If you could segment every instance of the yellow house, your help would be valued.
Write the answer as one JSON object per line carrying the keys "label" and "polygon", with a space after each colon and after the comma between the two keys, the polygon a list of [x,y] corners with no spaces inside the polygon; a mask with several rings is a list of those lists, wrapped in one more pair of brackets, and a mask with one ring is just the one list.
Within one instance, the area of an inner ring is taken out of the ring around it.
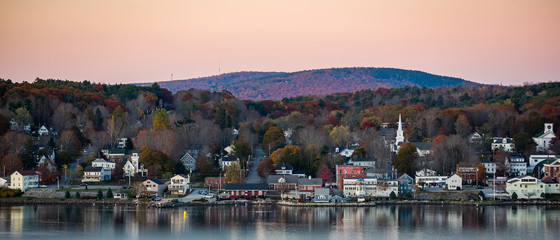
{"label": "yellow house", "polygon": [[37,173],[35,171],[31,170],[26,170],[24,171],[16,171],[10,175],[10,182],[11,180],[10,187],[12,189],[18,189],[23,192],[24,192],[29,188],[37,188],[39,184],[39,177]]}

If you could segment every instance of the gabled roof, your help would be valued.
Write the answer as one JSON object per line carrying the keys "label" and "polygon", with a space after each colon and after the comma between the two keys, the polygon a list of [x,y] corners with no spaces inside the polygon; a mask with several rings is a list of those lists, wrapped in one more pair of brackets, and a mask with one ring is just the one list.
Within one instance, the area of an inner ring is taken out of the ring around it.
{"label": "gabled roof", "polygon": [[238,158],[234,156],[225,156],[221,158],[221,160],[222,162],[227,161],[238,161]]}
{"label": "gabled roof", "polygon": [[101,167],[93,167],[89,166],[85,168],[84,171],[85,172],[100,172],[104,169]]}
{"label": "gabled roof", "polygon": [[95,160],[91,163],[103,163],[107,162],[107,161],[101,158],[99,158]]}
{"label": "gabled roof", "polygon": [[226,184],[226,190],[260,190],[258,191],[266,190],[264,191],[268,190],[268,185],[266,184]]}
{"label": "gabled roof", "polygon": [[31,170],[17,170],[16,172],[20,173],[23,176],[25,176],[38,175],[35,171]]}
{"label": "gabled roof", "polygon": [[275,170],[293,170],[293,166],[292,165],[288,163],[283,162],[278,164],[277,164],[275,168]]}
{"label": "gabled roof", "polygon": [[306,178],[299,178],[298,181],[298,185],[321,185],[321,187],[323,183],[323,179],[321,178],[312,178],[310,179]]}
{"label": "gabled roof", "polygon": [[367,158],[357,157],[357,158],[350,160],[353,162],[364,162],[375,161],[375,160],[371,158]]}
{"label": "gabled roof", "polygon": [[315,195],[329,195],[330,193],[330,189],[326,188],[316,188],[315,191]]}
{"label": "gabled roof", "polygon": [[433,143],[429,142],[410,142],[416,146],[416,148],[417,148],[422,151],[427,151],[432,149],[433,145]]}
{"label": "gabled roof", "polygon": [[408,179],[406,178],[410,179],[414,179],[407,174],[405,173],[398,178],[399,179]]}
{"label": "gabled roof", "polygon": [[294,175],[269,175],[267,179],[267,183],[270,184],[278,184],[279,179],[283,177],[285,177],[287,183],[297,184],[298,182],[298,177]]}
{"label": "gabled roof", "polygon": [[186,175],[182,174],[178,174],[172,177],[173,178],[174,178],[178,176],[182,177],[183,178],[188,178]]}
{"label": "gabled roof", "polygon": [[159,185],[161,185],[165,184],[162,180],[158,179],[147,179]]}

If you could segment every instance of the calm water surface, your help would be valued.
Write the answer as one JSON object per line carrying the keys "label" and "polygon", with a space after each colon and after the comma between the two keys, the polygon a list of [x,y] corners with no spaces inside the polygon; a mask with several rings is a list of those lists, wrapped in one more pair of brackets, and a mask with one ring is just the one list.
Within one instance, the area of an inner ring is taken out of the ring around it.
{"label": "calm water surface", "polygon": [[337,240],[348,239],[470,239],[557,239],[560,234],[560,208],[556,207],[529,206],[487,207],[481,208],[453,206],[381,206],[369,208],[299,208],[276,206],[242,206],[192,207],[188,208],[186,217],[182,216],[184,209],[155,209],[115,206],[108,207],[98,206],[87,207],[79,206],[38,206],[36,210],[31,206],[0,206],[0,239],[154,239],[268,239],[333,239]]}

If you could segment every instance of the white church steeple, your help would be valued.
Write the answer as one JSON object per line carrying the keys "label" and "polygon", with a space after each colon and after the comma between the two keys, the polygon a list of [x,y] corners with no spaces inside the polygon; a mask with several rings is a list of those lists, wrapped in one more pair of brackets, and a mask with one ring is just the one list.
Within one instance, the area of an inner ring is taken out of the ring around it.
{"label": "white church steeple", "polygon": [[402,127],[401,114],[399,114],[399,118],[398,127],[396,134],[396,143],[394,144],[398,145],[400,143],[404,142],[404,137]]}

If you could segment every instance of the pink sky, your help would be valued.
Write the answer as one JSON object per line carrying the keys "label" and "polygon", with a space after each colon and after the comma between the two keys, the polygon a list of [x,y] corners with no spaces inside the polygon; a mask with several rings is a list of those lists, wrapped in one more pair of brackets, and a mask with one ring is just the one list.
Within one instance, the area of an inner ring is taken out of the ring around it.
{"label": "pink sky", "polygon": [[441,75],[452,76],[483,83],[521,84],[525,82],[560,81],[560,0],[383,0],[227,0],[135,1],[18,0],[14,1],[0,1],[0,78],[32,82],[36,77],[112,83],[150,82],[170,79],[171,73],[177,79],[207,76],[225,72],[248,71],[293,71],[337,67],[390,67],[419,70]]}

